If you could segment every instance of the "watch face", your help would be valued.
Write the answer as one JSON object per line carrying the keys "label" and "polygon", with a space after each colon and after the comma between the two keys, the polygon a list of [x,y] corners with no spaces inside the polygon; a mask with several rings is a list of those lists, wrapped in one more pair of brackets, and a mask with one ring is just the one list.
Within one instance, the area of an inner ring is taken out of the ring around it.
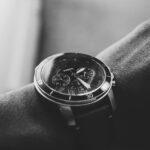
{"label": "watch face", "polygon": [[64,54],[59,54],[53,55],[47,58],[39,64],[35,71],[34,82],[37,89],[44,97],[56,103],[73,106],[77,106],[86,105],[97,101],[98,100],[102,99],[108,92],[111,86],[112,78],[112,76],[108,67],[102,62],[94,57],[87,55],[79,53],[62,53]]}
{"label": "watch face", "polygon": [[43,66],[42,73],[43,80],[47,86],[61,94],[68,95],[76,96],[81,95],[85,95],[85,94],[94,92],[96,89],[100,87],[105,80],[106,76],[103,67],[94,59],[90,56],[83,54],[70,53],[66,53],[61,55],[60,55],[51,59]]}

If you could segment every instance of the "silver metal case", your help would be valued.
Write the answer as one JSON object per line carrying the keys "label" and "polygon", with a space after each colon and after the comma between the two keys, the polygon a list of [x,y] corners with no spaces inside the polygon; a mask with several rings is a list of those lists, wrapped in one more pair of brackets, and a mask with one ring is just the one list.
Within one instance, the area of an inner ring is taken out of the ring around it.
{"label": "silver metal case", "polygon": [[[88,55],[77,53],[59,53],[61,54],[56,54],[49,57],[43,60],[35,69],[34,80],[34,84],[38,92],[45,98],[53,103],[58,104],[60,107],[62,113],[70,118],[71,122],[67,124],[73,125],[76,123],[75,122],[73,118],[73,114],[71,110],[72,107],[80,107],[81,110],[82,108],[82,106],[89,106],[95,103],[100,102],[103,98],[107,96],[109,97],[112,109],[115,110],[116,106],[116,104],[113,93],[112,88],[112,87],[115,83],[114,79],[114,75],[111,72],[108,66],[106,65],[101,61],[94,57]],[[89,59],[95,63],[97,63],[103,70],[105,77],[103,82],[96,88],[95,89],[88,92],[86,92],[82,94],[66,94],[56,90],[47,83],[44,80],[43,74],[45,74],[44,66],[50,64],[49,67],[49,69],[47,69],[49,72],[50,67],[56,67],[52,64],[55,63],[58,58],[61,59],[62,56],[62,59],[67,58],[71,61],[71,57],[76,57],[77,60],[79,56],[80,57],[87,57],[87,61]]]}

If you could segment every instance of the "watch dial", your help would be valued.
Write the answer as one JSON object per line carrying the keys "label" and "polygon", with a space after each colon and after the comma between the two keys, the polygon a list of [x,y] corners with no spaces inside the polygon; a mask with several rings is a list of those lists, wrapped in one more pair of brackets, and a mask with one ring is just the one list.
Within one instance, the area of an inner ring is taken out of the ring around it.
{"label": "watch dial", "polygon": [[62,94],[73,95],[82,95],[93,92],[94,91],[99,87],[100,87],[103,82],[104,80],[105,82],[105,74],[102,66],[92,57],[84,54],[74,53],[67,53],[51,58],[44,66],[42,70],[42,76],[45,83],[52,89]]}

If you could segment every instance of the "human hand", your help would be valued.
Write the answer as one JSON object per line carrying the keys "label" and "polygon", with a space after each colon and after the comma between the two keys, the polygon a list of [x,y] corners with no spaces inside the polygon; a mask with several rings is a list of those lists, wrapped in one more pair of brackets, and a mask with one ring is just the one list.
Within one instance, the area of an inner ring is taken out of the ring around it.
{"label": "human hand", "polygon": [[116,83],[116,87],[114,89],[115,96],[118,104],[116,112],[113,114],[114,126],[115,130],[114,131],[114,135],[112,149],[119,150],[126,149],[130,150],[139,149],[141,150],[150,148],[149,140],[150,130],[150,121],[149,117],[150,111],[150,96],[149,92],[150,88],[149,89],[150,79],[150,21],[148,21],[143,23],[121,40],[105,50],[96,57],[105,62],[111,69],[115,76]]}

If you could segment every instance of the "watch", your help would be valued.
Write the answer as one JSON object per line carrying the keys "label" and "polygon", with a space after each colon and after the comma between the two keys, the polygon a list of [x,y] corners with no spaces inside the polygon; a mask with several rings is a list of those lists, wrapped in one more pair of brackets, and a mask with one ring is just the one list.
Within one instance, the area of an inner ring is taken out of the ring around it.
{"label": "watch", "polygon": [[66,122],[69,126],[73,126],[79,129],[80,120],[91,115],[104,113],[107,118],[112,117],[112,114],[116,107],[116,103],[114,97],[112,88],[115,83],[113,74],[110,70],[109,67],[100,60],[92,56],[86,54],[78,53],[60,53],[51,56],[45,59],[36,67],[34,77],[34,85],[37,90],[44,98],[57,105],[60,112],[63,116],[65,118]]}

